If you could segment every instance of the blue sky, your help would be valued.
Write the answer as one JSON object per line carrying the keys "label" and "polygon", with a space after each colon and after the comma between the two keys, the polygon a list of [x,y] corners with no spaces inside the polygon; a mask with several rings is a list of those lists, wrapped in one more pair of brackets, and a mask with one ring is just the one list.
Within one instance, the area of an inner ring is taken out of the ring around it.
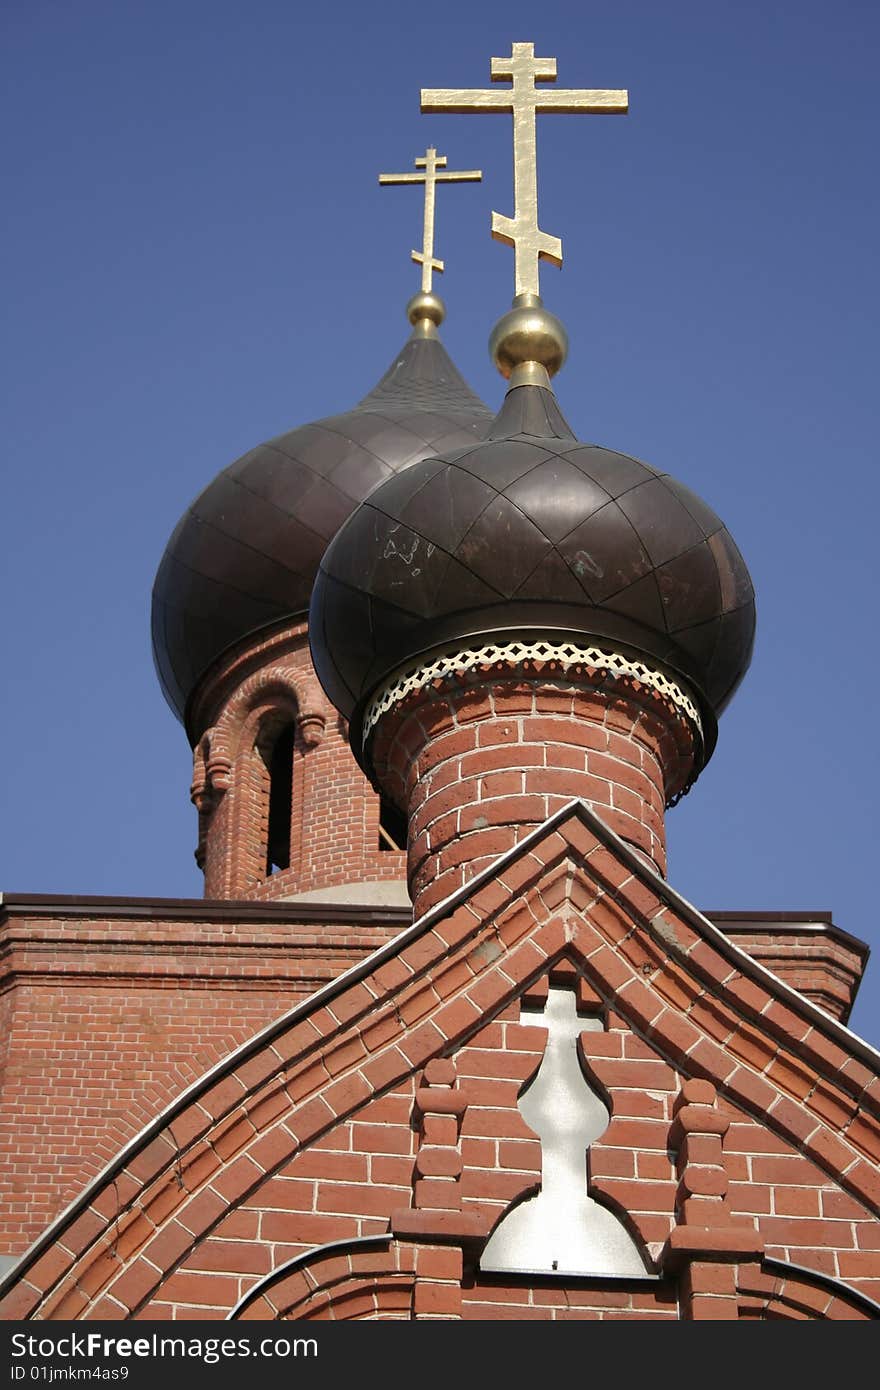
{"label": "blue sky", "polygon": [[512,214],[510,117],[419,114],[421,86],[488,86],[489,60],[524,39],[558,60],[560,86],[629,87],[630,114],[617,118],[542,116],[538,131],[541,228],[563,238],[565,265],[542,268],[543,299],[567,323],[572,352],[555,385],[579,437],[631,453],[683,479],[721,514],[745,555],[758,593],[758,637],[752,670],[722,720],[717,753],[692,794],[669,815],[670,881],[694,904],[709,909],[831,909],[838,925],[875,946],[851,1026],[880,1043],[880,934],[874,897],[878,768],[876,733],[878,180],[880,10],[868,1],[584,0],[538,7],[511,0],[419,8],[394,0],[379,7],[220,0],[9,0],[1,16],[6,224],[2,739],[4,793],[0,839],[0,886],[4,891],[199,897],[189,747],[155,682],[149,642],[149,590],[176,519],[216,472],[263,438],[351,405],[375,383],[407,335],[403,308],[419,281],[408,254],[422,235],[420,194],[378,185],[378,172],[404,170],[432,143],[458,168],[483,168],[484,183],[439,189],[436,253],[446,261],[444,343],[487,403],[500,405],[503,386],[486,355],[487,334],[512,298],[513,254],[489,239],[490,211]]}

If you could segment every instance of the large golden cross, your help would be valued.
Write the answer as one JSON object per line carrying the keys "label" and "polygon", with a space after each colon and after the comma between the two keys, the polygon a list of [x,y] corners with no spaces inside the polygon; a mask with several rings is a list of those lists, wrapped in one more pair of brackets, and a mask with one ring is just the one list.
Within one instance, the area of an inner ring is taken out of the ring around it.
{"label": "large golden cross", "polygon": [[496,239],[513,246],[515,254],[515,294],[539,294],[538,258],[562,265],[562,241],[539,230],[537,205],[536,118],[537,112],[624,114],[628,108],[627,90],[564,90],[538,91],[535,83],[556,81],[556,59],[535,57],[533,43],[513,43],[511,58],[491,58],[491,81],[512,80],[512,87],[501,91],[437,89],[421,90],[422,112],[455,112],[500,111],[513,113],[514,141],[514,218],[492,213],[492,235]]}
{"label": "large golden cross", "polygon": [[412,259],[422,266],[422,293],[430,293],[432,288],[432,271],[444,271],[444,261],[434,258],[435,187],[437,182],[479,181],[482,177],[481,170],[437,172],[446,168],[447,156],[438,156],[435,148],[429,146],[424,157],[416,157],[414,162],[417,169],[424,169],[423,173],[379,174],[379,184],[423,183],[425,187],[423,245],[421,252],[411,251]]}

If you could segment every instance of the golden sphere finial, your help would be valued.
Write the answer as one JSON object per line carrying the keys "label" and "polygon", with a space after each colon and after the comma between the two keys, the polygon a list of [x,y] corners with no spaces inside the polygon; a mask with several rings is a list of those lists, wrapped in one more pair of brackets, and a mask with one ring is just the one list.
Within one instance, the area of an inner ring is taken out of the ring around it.
{"label": "golden sphere finial", "polygon": [[446,315],[445,307],[441,298],[432,292],[420,292],[413,296],[409,301],[406,307],[407,316],[411,324],[416,326],[427,321],[436,327],[442,323]]}
{"label": "golden sphere finial", "polygon": [[[559,371],[566,359],[568,351],[568,338],[561,321],[546,309],[537,295],[529,293],[517,296],[511,310],[500,319],[493,329],[489,342],[489,354],[502,376],[509,379],[516,369],[534,364],[544,369],[550,378]],[[518,378],[525,374],[517,373]]]}

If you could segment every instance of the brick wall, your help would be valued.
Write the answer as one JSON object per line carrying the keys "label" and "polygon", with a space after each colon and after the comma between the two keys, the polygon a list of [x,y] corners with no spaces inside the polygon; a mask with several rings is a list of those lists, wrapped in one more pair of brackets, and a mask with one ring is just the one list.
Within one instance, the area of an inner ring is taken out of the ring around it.
{"label": "brick wall", "polygon": [[[420,1182],[416,1090],[397,1086],[294,1156],[188,1255],[141,1313],[150,1318],[219,1318],[266,1273],[318,1245],[386,1233],[400,1208],[430,1207],[432,1198],[417,1193]],[[582,1002],[603,1015],[605,1028],[580,1034],[584,1070],[608,1097],[613,1120],[584,1160],[593,1193],[621,1215],[657,1262],[681,1212],[675,1150],[670,1143],[677,1100],[688,1080],[616,1014],[576,969],[563,962],[553,973],[554,982],[577,988]],[[880,1297],[876,1215],[754,1117],[727,1101],[720,1104],[724,1220],[757,1235],[768,1256],[838,1278],[873,1298]],[[474,1216],[475,1229],[486,1235],[514,1201],[537,1190],[541,1176],[541,1145],[521,1116],[516,1100],[541,1063],[546,1031],[521,1019],[518,1000],[454,1053],[456,1085],[467,1102],[455,1148],[460,1157],[460,1210]],[[677,1319],[683,1311],[683,1289],[667,1276],[655,1284],[593,1280],[590,1287],[561,1280],[537,1285],[525,1277],[483,1275],[465,1253],[455,1315],[465,1318]],[[550,979],[545,976],[524,997],[533,1009]]]}
{"label": "brick wall", "polygon": [[19,1253],[149,1119],[231,1050],[394,935],[403,923],[386,910],[382,920],[349,918],[298,920],[293,909],[276,906],[269,920],[244,920],[217,907],[181,906],[170,916],[143,917],[155,904],[98,907],[38,912],[7,902],[0,923],[3,1056],[0,1143],[0,1252]]}
{"label": "brick wall", "polygon": [[[460,1193],[436,1197],[442,1177],[426,1178],[422,1151],[443,1149],[443,1134],[419,1121],[419,1102],[430,1066],[334,1123],[331,1108],[313,1100],[318,1066],[337,1096],[326,1104],[351,1109],[350,1046],[339,1042],[321,1064],[294,1050],[285,1089],[264,1086],[249,1126],[233,1111],[214,1131],[201,1159],[185,1156],[182,1181],[194,1188],[200,1162],[209,1185],[197,1200],[210,1218],[202,1235],[195,1212],[182,1214],[164,1234],[123,1223],[114,1243],[117,1279],[108,1298],[99,1299],[100,1277],[80,1271],[76,1308],[93,1297],[92,1317],[119,1316],[120,1305],[147,1319],[220,1319],[272,1271],[324,1244],[395,1234],[397,1251],[383,1265],[350,1247],[320,1255],[321,1277],[300,1275],[272,1294],[251,1316],[428,1316],[505,1319],[678,1319],[694,1298],[717,1300],[710,1315],[719,1317],[728,1278],[731,1315],[758,1314],[785,1281],[762,1276],[756,1256],[714,1265],[708,1257],[681,1279],[661,1266],[667,1240],[684,1216],[675,1124],[683,1098],[713,1114],[720,1179],[713,1182],[713,1200],[731,1230],[752,1234],[767,1256],[829,1275],[876,1299],[880,1286],[876,1215],[821,1169],[728,1099],[715,1104],[712,1085],[691,1082],[620,1018],[579,967],[564,959],[527,989],[523,1001],[535,1008],[550,982],[575,988],[582,1007],[601,1014],[605,1027],[580,1035],[584,1071],[608,1098],[612,1121],[584,1162],[593,1194],[618,1211],[660,1267],[659,1280],[579,1280],[481,1274],[477,1263],[482,1240],[513,1201],[536,1190],[541,1178],[540,1144],[519,1114],[518,1094],[542,1061],[544,1029],[522,1019],[517,999],[453,1052],[450,1074],[462,1102],[451,1150],[461,1158],[444,1179]],[[141,1202],[162,1228],[163,1191],[150,1180],[158,1161],[149,1151],[128,1170],[141,1172],[148,1185]],[[439,1223],[456,1209],[472,1220],[471,1239],[456,1251]],[[231,1077],[202,1109],[224,1108],[239,1090]],[[423,1216],[422,1234],[402,1235],[400,1211]],[[71,1317],[75,1305],[61,1288],[48,1316]],[[300,1142],[283,1126],[266,1128],[265,1121],[291,1114]],[[695,1145],[690,1158],[703,1172],[712,1166]],[[147,1233],[151,1239],[146,1260],[132,1258]],[[813,1288],[811,1297],[831,1303],[837,1295]],[[420,1280],[430,1283],[430,1297],[419,1299]]]}

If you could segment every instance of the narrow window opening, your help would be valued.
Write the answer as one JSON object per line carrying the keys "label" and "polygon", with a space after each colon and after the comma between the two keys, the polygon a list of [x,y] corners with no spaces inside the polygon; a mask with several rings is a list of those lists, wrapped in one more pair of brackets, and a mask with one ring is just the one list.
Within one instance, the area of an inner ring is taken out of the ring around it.
{"label": "narrow window opening", "polygon": [[379,851],[396,852],[406,851],[407,842],[407,816],[383,796],[380,800],[380,811],[378,845]]}
{"label": "narrow window opening", "polygon": [[292,809],[292,791],[295,726],[291,723],[282,729],[274,743],[268,763],[270,781],[268,823],[266,872],[268,876],[290,867],[290,852]]}

